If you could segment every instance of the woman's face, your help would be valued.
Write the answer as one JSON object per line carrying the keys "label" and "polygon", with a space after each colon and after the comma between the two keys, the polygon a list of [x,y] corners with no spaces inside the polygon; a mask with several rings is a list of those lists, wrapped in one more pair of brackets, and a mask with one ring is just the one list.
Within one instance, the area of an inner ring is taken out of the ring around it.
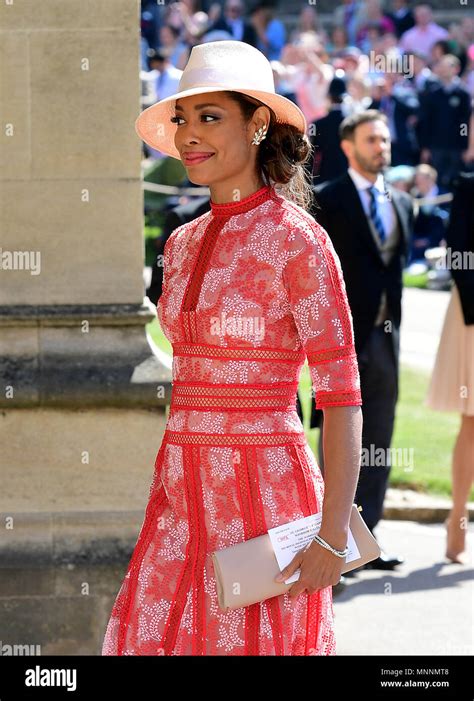
{"label": "woman's face", "polygon": [[[171,119],[177,126],[174,140],[191,182],[201,185],[210,185],[228,180],[240,183],[247,178],[254,180],[257,146],[251,144],[255,132],[260,126],[269,125],[270,113],[267,107],[258,107],[246,126],[239,105],[221,92],[194,95],[176,100],[174,115]],[[195,157],[203,154],[207,157],[203,159]]]}
{"label": "woman's face", "polygon": [[332,40],[335,45],[340,46],[345,46],[347,43],[347,37],[344,28],[340,27],[335,27],[332,33]]}

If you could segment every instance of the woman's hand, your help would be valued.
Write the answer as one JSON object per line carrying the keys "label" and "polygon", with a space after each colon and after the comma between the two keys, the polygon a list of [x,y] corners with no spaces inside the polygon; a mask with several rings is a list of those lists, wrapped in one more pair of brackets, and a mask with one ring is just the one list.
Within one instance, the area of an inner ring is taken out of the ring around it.
{"label": "woman's hand", "polygon": [[302,568],[299,578],[291,587],[287,593],[292,597],[296,597],[306,590],[311,594],[323,588],[337,584],[340,580],[342,568],[345,560],[336,556],[321,546],[313,540],[310,544],[296,554],[291,562],[287,565],[275,579],[275,581],[283,581],[290,577],[298,568]]}

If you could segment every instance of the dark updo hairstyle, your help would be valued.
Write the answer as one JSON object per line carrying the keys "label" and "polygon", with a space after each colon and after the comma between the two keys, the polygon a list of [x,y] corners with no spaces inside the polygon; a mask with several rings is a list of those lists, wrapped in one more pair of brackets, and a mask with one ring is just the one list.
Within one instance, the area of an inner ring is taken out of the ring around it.
{"label": "dark updo hairstyle", "polygon": [[279,121],[274,112],[269,106],[254,98],[235,91],[222,91],[230,98],[239,104],[245,122],[249,122],[258,106],[266,106],[271,113],[270,123],[267,127],[266,138],[258,145],[257,160],[257,167],[263,175],[266,182],[272,185],[285,197],[308,211],[312,202],[312,185],[310,173],[304,166],[309,160],[312,155],[312,146],[306,134],[302,134],[296,127]]}

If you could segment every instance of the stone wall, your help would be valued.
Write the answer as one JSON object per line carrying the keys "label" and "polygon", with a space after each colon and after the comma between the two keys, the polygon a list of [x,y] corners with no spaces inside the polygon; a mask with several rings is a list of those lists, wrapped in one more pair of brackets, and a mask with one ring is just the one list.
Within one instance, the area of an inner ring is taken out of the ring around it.
{"label": "stone wall", "polygon": [[156,311],[144,303],[143,193],[141,179],[141,143],[133,127],[140,110],[139,0],[3,0],[0,4],[0,101],[2,108],[0,139],[0,464],[0,645],[39,645],[43,654],[99,654],[106,621],[140,528],[169,404],[171,372],[169,365],[148,338],[145,327]]}

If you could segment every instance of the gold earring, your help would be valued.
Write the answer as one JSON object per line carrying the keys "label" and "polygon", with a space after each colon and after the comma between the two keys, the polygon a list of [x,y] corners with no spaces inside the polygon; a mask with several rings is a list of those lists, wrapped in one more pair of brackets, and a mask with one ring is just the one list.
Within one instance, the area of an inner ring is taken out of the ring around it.
{"label": "gold earring", "polygon": [[259,145],[266,137],[266,125],[264,125],[257,130],[251,143],[254,145]]}

